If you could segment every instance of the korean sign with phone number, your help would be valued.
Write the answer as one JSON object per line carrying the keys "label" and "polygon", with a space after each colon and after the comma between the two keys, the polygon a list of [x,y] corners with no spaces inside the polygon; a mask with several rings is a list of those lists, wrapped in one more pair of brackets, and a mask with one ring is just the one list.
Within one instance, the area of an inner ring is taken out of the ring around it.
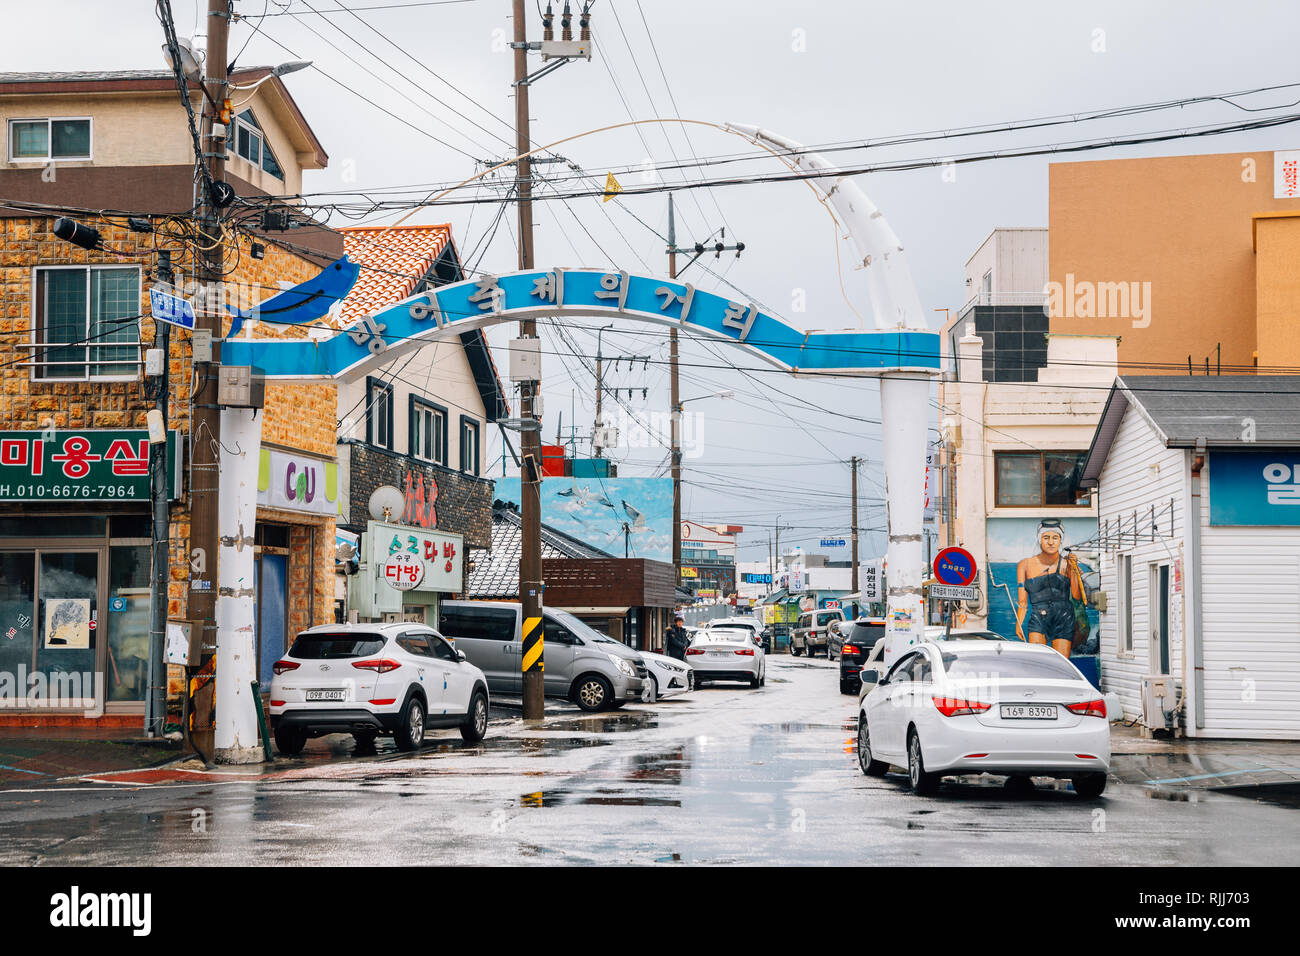
{"label": "korean sign with phone number", "polygon": [[[144,430],[66,430],[54,428],[41,431],[0,432],[0,501],[17,502],[70,500],[82,502],[150,500],[148,433]],[[167,444],[169,498],[175,498],[179,487],[178,433],[169,430]]]}

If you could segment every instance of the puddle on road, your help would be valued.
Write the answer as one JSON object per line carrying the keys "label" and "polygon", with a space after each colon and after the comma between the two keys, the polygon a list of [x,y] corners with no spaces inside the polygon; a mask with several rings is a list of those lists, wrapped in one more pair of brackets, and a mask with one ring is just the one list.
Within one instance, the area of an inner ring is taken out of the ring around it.
{"label": "puddle on road", "polygon": [[1148,788],[1143,791],[1148,798],[1176,802],[1203,802],[1204,792],[1188,789],[1174,790],[1155,788]]}
{"label": "puddle on road", "polygon": [[656,713],[642,711],[629,711],[629,712],[610,714],[594,714],[587,716],[570,718],[550,723],[544,728],[548,731],[580,731],[602,733],[631,730],[652,729],[659,727]]}
{"label": "puddle on road", "polygon": [[628,807],[668,807],[679,808],[682,801],[670,798],[627,795],[621,791],[600,789],[592,792],[578,793],[571,790],[557,790],[536,792],[520,795],[519,802],[520,807],[552,807],[570,805]]}

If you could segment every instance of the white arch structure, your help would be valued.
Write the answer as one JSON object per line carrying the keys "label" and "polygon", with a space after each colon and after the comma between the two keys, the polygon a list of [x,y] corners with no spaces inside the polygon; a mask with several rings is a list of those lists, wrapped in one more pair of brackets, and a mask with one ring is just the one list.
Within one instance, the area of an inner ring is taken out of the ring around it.
{"label": "white arch structure", "polygon": [[[618,317],[661,324],[739,347],[790,374],[879,378],[889,539],[887,663],[923,638],[925,622],[922,605],[922,522],[930,380],[940,369],[939,335],[927,328],[901,243],[869,199],[831,164],[793,142],[758,128],[728,124],[727,129],[767,148],[792,167],[825,173],[812,179],[853,237],[865,268],[877,329],[806,332],[792,327],[749,302],[731,300],[675,280],[596,268],[557,268],[481,276],[412,295],[323,340],[227,340],[222,343],[222,365],[259,367],[269,382],[287,384],[354,380],[386,365],[403,354],[471,329],[531,318]],[[217,707],[216,750],[231,759],[256,759],[255,702],[243,699],[256,672],[251,646],[253,611],[251,530],[254,524],[260,417],[240,408],[222,410],[220,546],[217,565]]]}

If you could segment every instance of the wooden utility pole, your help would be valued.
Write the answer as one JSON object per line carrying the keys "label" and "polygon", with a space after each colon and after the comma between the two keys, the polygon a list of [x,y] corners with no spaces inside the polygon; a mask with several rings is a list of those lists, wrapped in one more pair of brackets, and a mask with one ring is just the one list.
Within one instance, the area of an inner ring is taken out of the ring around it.
{"label": "wooden utility pole", "polygon": [[[671,474],[673,486],[673,516],[672,559],[676,585],[681,585],[681,444],[681,409],[679,391],[678,358],[678,335],[676,327],[670,327],[670,393],[671,415]],[[676,279],[676,241],[673,196],[668,194],[668,253],[669,279]]]}
{"label": "wooden utility pole", "polygon": [[[524,425],[521,435],[521,548],[519,592],[522,609],[522,680],[523,714],[525,720],[541,720],[544,714],[543,633],[541,614],[543,585],[541,570],[540,511],[541,444],[539,404],[541,379],[521,383],[521,416]],[[516,132],[516,181],[518,196],[518,266],[521,271],[533,268],[533,227],[531,197],[530,129],[526,15],[524,0],[512,0]],[[520,321],[520,337],[527,339],[537,337],[536,320]]]}
{"label": "wooden utility pole", "polygon": [[[221,303],[224,250],[222,212],[208,183],[224,183],[226,139],[213,137],[214,105],[226,100],[229,28],[231,15],[229,0],[208,0],[208,41],[203,82],[207,90],[200,131],[201,161],[207,171],[206,182],[200,183],[199,226],[202,248],[195,264],[199,290],[196,312],[196,328],[211,332],[213,362],[195,363],[190,430],[191,474],[190,559],[187,618],[202,622],[202,654],[205,659],[217,649],[216,607],[219,540],[219,488],[220,410],[217,403],[222,323]],[[212,753],[212,696],[196,701],[194,742]],[[215,680],[208,684],[215,690]]]}

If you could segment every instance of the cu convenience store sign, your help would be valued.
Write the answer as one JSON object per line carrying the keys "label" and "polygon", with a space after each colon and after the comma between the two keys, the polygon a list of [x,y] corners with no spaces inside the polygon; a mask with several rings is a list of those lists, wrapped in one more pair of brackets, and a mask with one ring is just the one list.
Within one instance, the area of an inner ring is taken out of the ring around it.
{"label": "cu convenience store sign", "polygon": [[[150,500],[149,455],[148,435],[146,430],[49,429],[44,431],[0,432],[0,502],[73,501],[90,502]],[[167,444],[169,498],[175,498],[179,484],[179,457],[177,453],[178,432],[169,430]]]}

